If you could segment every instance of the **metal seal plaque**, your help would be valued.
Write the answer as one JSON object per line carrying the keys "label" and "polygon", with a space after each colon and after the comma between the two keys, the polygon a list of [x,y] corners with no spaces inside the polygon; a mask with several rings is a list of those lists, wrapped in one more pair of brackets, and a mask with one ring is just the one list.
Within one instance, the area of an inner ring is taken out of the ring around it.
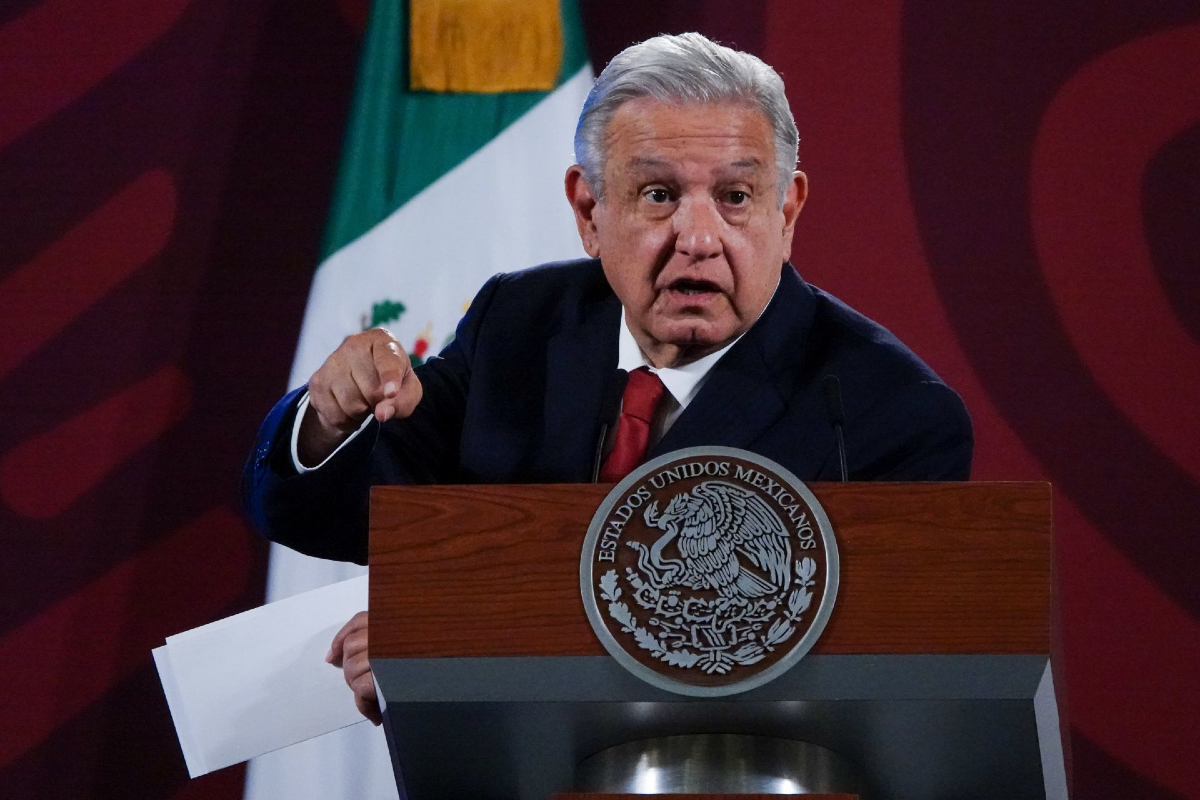
{"label": "metal seal plaque", "polygon": [[776,463],[747,451],[718,447],[677,450],[641,466],[615,486],[594,515],[582,551],[580,577],[584,605],[593,628],[609,653],[628,670],[657,687],[692,696],[724,696],[756,688],[784,673],[810,649],[826,625],[836,597],[839,571],[838,553],[829,520],[815,497],[800,480]]}

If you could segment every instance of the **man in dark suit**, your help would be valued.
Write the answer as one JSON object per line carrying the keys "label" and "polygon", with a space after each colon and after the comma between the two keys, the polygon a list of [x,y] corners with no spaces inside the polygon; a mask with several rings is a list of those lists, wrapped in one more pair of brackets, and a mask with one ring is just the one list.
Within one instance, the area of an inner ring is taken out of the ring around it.
{"label": "man in dark suit", "polygon": [[[804,481],[838,478],[838,450],[822,390],[827,375],[838,376],[845,405],[846,452],[850,479],[967,479],[973,445],[969,418],[958,396],[889,332],[802,280],[788,262],[795,223],[807,196],[807,178],[795,169],[798,138],[779,75],[761,61],[693,34],[658,37],[623,51],[603,71],[585,105],[576,135],[576,164],[566,172],[566,189],[589,260],[547,266],[491,279],[475,298],[449,347],[415,370],[397,341],[382,329],[347,338],[301,391],[284,398],[264,423],[242,485],[252,517],[271,539],[315,556],[365,562],[367,496],[372,483],[588,481],[599,464],[602,478],[613,481],[650,456],[692,445],[743,447],[777,461]],[[335,640],[336,653],[365,650],[365,626]]]}
{"label": "man in dark suit", "polygon": [[[605,423],[604,398],[617,374],[622,307],[596,260],[549,265],[489,280],[464,317],[455,340],[440,356],[408,373],[399,365],[400,381],[417,381],[423,396],[404,417],[381,423],[368,415],[369,424],[321,468],[297,474],[288,447],[301,390],[282,400],[264,424],[258,453],[245,478],[253,515],[274,540],[315,556],[366,562],[366,487],[378,483],[585,482],[591,479],[601,426]],[[845,403],[847,459],[852,480],[966,479],[972,451],[969,421],[958,397],[890,334],[830,296],[806,284],[789,264],[774,270],[779,288],[756,324],[716,361],[685,409],[645,454],[646,459],[674,449],[705,444],[746,448],[779,462],[803,480],[838,480],[837,445],[825,405],[822,377],[838,375]],[[398,345],[381,331],[361,335],[382,350],[385,368]],[[317,452],[308,463],[316,464],[327,455]],[[362,420],[346,415],[357,429]]]}

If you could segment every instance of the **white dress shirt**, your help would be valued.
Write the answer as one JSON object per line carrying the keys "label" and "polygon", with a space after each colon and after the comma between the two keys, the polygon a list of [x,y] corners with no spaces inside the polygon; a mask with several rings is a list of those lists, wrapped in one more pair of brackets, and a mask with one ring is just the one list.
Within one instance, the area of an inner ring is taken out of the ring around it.
{"label": "white dress shirt", "polygon": [[[723,348],[686,365],[669,368],[656,368],[648,362],[628,327],[623,307],[618,336],[618,368],[627,372],[643,367],[659,377],[667,391],[667,395],[657,412],[651,428],[649,447],[653,447],[671,427],[683,411],[700,391],[712,368],[727,351],[740,339],[740,335]],[[616,428],[614,424],[610,429],[605,444],[605,452],[610,451]]]}

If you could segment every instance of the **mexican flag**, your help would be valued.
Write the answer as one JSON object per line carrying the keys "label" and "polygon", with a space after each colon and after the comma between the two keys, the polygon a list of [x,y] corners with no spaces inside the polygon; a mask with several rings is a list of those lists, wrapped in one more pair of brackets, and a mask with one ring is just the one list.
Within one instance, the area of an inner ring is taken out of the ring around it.
{"label": "mexican flag", "polygon": [[[583,254],[562,186],[565,170],[572,162],[573,128],[593,79],[575,0],[374,0],[321,263],[314,276],[288,388],[303,384],[345,337],[380,324],[390,329],[417,362],[437,353],[451,337],[469,301],[490,275]],[[382,731],[365,723],[254,760],[248,772],[246,796],[255,800],[284,797],[295,800],[397,796]],[[269,561],[268,602],[362,573],[359,567],[309,558],[276,546]]]}

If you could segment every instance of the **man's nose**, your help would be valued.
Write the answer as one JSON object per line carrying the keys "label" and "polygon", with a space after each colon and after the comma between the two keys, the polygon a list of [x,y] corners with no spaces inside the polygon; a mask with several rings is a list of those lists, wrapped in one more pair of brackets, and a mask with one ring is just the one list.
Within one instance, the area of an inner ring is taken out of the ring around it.
{"label": "man's nose", "polygon": [[673,216],[676,230],[675,251],[698,261],[714,257],[722,253],[721,230],[723,220],[711,200],[692,198],[682,201]]}

